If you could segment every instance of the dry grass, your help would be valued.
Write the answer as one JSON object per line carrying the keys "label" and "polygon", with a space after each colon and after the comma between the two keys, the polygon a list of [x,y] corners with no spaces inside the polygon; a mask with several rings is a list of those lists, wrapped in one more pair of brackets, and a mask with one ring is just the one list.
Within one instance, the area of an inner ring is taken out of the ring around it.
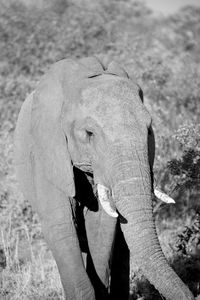
{"label": "dry grass", "polygon": [[56,264],[41,235],[40,225],[28,204],[23,198],[17,184],[12,164],[13,144],[13,132],[5,128],[1,133],[0,145],[1,159],[1,164],[0,215],[0,283],[1,287],[0,292],[0,300],[35,299],[63,299],[63,294]]}

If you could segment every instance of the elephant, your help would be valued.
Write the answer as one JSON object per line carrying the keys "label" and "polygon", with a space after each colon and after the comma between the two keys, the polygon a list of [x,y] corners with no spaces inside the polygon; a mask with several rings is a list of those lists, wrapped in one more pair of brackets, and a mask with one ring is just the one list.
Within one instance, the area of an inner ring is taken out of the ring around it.
{"label": "elephant", "polygon": [[169,265],[162,251],[157,235],[152,211],[153,187],[153,167],[155,152],[155,143],[151,117],[143,102],[143,93],[140,87],[116,61],[107,61],[98,55],[76,59],[64,59],[53,64],[41,80],[34,92],[29,95],[23,104],[17,122],[15,134],[15,152],[14,157],[17,177],[23,193],[39,216],[44,237],[56,261],[66,300],[129,299],[129,277],[130,261],[135,263],[144,275],[167,300],[194,300],[191,292]]}

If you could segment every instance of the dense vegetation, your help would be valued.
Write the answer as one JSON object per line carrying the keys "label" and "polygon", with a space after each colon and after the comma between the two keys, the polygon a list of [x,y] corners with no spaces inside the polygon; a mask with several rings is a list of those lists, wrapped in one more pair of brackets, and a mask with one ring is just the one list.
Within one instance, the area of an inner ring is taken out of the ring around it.
{"label": "dense vegetation", "polygon": [[[168,206],[154,200],[155,216],[160,239],[165,254],[172,265],[195,294],[199,295],[200,267],[198,260],[200,253],[200,221],[199,217],[200,207],[199,197],[200,193],[200,75],[200,9],[189,6],[182,9],[177,13],[169,17],[157,16],[140,1],[126,0],[78,1],[74,4],[67,0],[43,0],[42,8],[26,6],[16,0],[14,1],[1,1],[0,6],[0,177],[0,273],[0,299],[62,299],[62,292],[55,264],[43,241],[37,217],[32,211],[26,199],[24,200],[18,189],[12,165],[13,132],[20,107],[27,94],[33,90],[41,76],[52,63],[65,57],[80,57],[101,53],[122,63],[130,74],[141,86],[145,95],[145,101],[153,117],[153,125],[156,137],[155,184],[176,199],[176,205]],[[132,271],[131,299],[161,299],[140,274]]]}

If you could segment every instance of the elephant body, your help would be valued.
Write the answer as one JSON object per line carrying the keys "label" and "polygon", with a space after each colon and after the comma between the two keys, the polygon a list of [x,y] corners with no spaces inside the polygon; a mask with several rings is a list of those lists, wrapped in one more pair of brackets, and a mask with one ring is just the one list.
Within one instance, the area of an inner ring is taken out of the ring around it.
{"label": "elephant body", "polygon": [[[23,104],[18,119],[15,136],[15,158],[16,170],[22,191],[40,217],[43,233],[56,261],[67,300],[129,299],[129,259],[133,259],[144,274],[167,300],[193,300],[192,294],[167,263],[159,244],[152,213],[153,173],[153,166],[155,146],[150,116],[143,103],[142,92],[139,86],[131,80],[125,70],[115,62],[105,63],[95,56],[74,61],[66,59],[54,64],[44,76],[35,91],[29,95]],[[86,253],[85,263],[81,252]]]}

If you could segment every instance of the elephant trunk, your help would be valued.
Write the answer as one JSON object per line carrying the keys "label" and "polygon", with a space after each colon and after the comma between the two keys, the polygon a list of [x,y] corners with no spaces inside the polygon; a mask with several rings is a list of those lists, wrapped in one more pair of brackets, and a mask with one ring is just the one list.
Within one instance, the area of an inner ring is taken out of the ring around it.
{"label": "elephant trunk", "polygon": [[131,258],[139,267],[147,278],[166,299],[175,300],[192,300],[194,298],[189,290],[168,264],[161,249],[158,239],[153,218],[152,207],[152,189],[150,172],[147,151],[142,147],[138,147],[138,149],[128,149],[123,152],[116,148],[116,150],[111,152],[116,154],[114,159],[111,160],[113,164],[110,170],[112,170],[112,189],[114,201],[118,211],[125,220],[121,225],[121,226],[125,239],[130,250]]}

